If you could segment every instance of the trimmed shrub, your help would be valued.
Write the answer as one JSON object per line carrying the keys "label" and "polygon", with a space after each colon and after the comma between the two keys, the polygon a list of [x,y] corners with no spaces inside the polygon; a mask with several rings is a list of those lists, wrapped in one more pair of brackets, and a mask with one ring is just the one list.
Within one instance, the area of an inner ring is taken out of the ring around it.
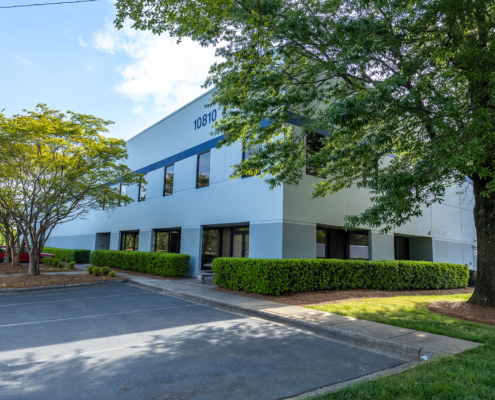
{"label": "trimmed shrub", "polygon": [[70,269],[74,268],[75,264],[75,261],[71,261],[73,262],[69,262],[67,265],[67,268]]}
{"label": "trimmed shrub", "polygon": [[108,275],[110,272],[110,268],[106,267],[102,267],[101,270],[102,275]]}
{"label": "trimmed shrub", "polygon": [[44,247],[42,252],[52,254],[58,259],[69,262],[73,261],[76,262],[85,263],[90,261],[90,255],[91,251],[82,249],[65,249],[50,247]]}
{"label": "trimmed shrub", "polygon": [[41,259],[41,264],[47,265],[51,265],[53,258],[49,257],[43,257],[45,258]]}
{"label": "trimmed shrub", "polygon": [[107,250],[96,250],[91,253],[91,263],[94,265],[110,267],[140,272],[148,273],[164,277],[177,277],[187,275],[190,265],[190,256],[184,254],[149,252],[134,252]]}
{"label": "trimmed shrub", "polygon": [[87,272],[88,274],[92,274],[93,272],[94,266],[91,265],[87,267]]}
{"label": "trimmed shrub", "polygon": [[94,267],[92,271],[92,273],[94,276],[98,276],[102,275],[102,269],[98,267]]}
{"label": "trimmed shrub", "polygon": [[57,259],[52,259],[51,266],[53,266],[55,268],[59,268],[61,267],[60,263],[61,264],[59,260]]}
{"label": "trimmed shrub", "polygon": [[115,277],[116,275],[115,271],[112,270],[109,274],[110,277]]}
{"label": "trimmed shrub", "polygon": [[263,294],[278,295],[284,292],[300,292],[327,289],[339,290],[350,289],[400,290],[421,289],[445,289],[463,287],[467,286],[469,273],[468,267],[464,265],[419,261],[376,261],[325,259],[260,259],[238,258],[215,258],[212,268],[215,273],[215,283],[228,289],[241,290]]}

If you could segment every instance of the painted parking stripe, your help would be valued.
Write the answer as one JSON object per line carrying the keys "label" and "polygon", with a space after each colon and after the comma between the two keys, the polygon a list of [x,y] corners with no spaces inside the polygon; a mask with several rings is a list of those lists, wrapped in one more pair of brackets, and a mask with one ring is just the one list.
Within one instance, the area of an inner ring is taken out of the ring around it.
{"label": "painted parking stripe", "polygon": [[170,307],[165,307],[150,309],[146,309],[130,311],[116,313],[102,314],[85,316],[56,319],[47,320],[32,322],[28,322],[13,324],[0,325],[0,328],[27,325],[48,323],[51,322],[57,322],[69,320],[73,320],[89,318],[97,318],[107,316],[122,315],[126,314],[139,313],[151,311],[163,310],[180,308],[193,307],[202,307],[197,304],[191,304],[189,305],[178,306]]}
{"label": "painted parking stripe", "polygon": [[112,297],[119,297],[124,296],[126,297],[142,295],[157,294],[153,292],[146,292],[146,293],[124,294],[110,295],[102,296],[98,296],[79,298],[73,298],[57,300],[43,301],[38,302],[18,303],[12,304],[0,305],[0,307],[8,307],[22,305],[39,304],[55,302],[76,301],[84,300],[89,299],[105,298]]}

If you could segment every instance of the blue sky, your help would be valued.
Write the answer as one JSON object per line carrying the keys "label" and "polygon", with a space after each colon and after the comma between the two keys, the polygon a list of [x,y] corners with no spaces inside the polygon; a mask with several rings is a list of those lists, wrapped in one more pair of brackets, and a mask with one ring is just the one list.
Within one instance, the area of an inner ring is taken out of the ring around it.
{"label": "blue sky", "polygon": [[[95,2],[52,6],[0,9],[0,108],[9,116],[25,109],[32,110],[38,102],[46,103],[52,108],[90,114],[116,122],[109,129],[109,136],[128,139],[158,120],[205,92],[201,87],[210,66],[215,60],[213,48],[202,48],[197,44],[186,40],[177,45],[174,39],[167,36],[158,37],[146,32],[136,32],[128,26],[119,31],[112,26],[115,10],[111,0],[103,0]],[[47,2],[56,0],[0,0],[1,6]]]}

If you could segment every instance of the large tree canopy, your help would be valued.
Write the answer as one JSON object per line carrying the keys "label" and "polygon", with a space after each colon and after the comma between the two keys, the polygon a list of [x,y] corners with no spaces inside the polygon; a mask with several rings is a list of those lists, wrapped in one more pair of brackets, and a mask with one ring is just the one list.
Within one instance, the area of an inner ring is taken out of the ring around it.
{"label": "large tree canopy", "polygon": [[56,225],[83,217],[91,211],[101,209],[111,210],[121,205],[126,205],[132,201],[130,197],[120,193],[117,183],[128,185],[144,182],[142,175],[136,174],[121,162],[128,157],[124,141],[105,137],[106,127],[110,122],[93,116],[71,112],[67,115],[41,104],[34,110],[9,118],[0,113],[0,210],[0,216],[5,216],[4,224],[12,223],[29,242],[30,265],[29,274],[39,275],[39,255],[47,239]]}
{"label": "large tree canopy", "polygon": [[[313,196],[324,196],[354,185],[369,185],[371,176],[373,206],[360,215],[346,217],[347,227],[362,225],[390,229],[420,215],[425,206],[442,201],[447,186],[472,181],[476,198],[475,219],[478,236],[478,283],[471,303],[495,306],[495,189],[494,172],[495,130],[495,53],[494,49],[495,5],[493,1],[475,0],[401,0],[392,2],[379,0],[118,0],[116,25],[121,28],[126,19],[131,19],[135,28],[182,37],[190,37],[204,45],[215,45],[222,61],[212,66],[206,85],[214,85],[213,101],[222,107],[224,117],[216,125],[216,133],[225,135],[222,145],[229,145],[240,140],[246,149],[258,149],[253,156],[235,168],[236,176],[256,172],[269,176],[268,181],[273,186],[283,183],[298,183],[306,166],[317,168],[322,179],[315,187]],[[286,124],[295,113],[306,123],[304,131],[330,131],[320,151],[307,158],[305,138]],[[382,163],[386,155],[393,155],[389,163]]]}

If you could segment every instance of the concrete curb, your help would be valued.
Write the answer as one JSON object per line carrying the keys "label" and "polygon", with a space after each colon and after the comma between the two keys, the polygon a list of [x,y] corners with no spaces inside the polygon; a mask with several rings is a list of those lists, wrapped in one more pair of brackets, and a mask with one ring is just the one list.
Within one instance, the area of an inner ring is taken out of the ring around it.
{"label": "concrete curb", "polygon": [[110,281],[104,281],[90,282],[70,284],[42,286],[25,288],[18,288],[0,289],[0,295],[4,294],[20,292],[40,291],[47,290],[67,289],[71,288],[88,286],[92,286],[113,284],[126,283],[130,282],[130,279],[122,279]]}
{"label": "concrete curb", "polygon": [[349,341],[362,345],[369,346],[380,349],[386,350],[412,358],[418,358],[425,355],[431,358],[435,356],[441,356],[445,353],[432,351],[424,348],[396,343],[388,340],[373,337],[333,327],[300,320],[279,315],[260,310],[215,299],[195,294],[180,292],[166,288],[161,288],[141,282],[132,281],[131,284],[136,286],[171,295],[171,296],[204,304],[209,305],[217,306],[227,310],[238,311],[243,313],[286,325],[320,334],[323,334],[331,338]]}

